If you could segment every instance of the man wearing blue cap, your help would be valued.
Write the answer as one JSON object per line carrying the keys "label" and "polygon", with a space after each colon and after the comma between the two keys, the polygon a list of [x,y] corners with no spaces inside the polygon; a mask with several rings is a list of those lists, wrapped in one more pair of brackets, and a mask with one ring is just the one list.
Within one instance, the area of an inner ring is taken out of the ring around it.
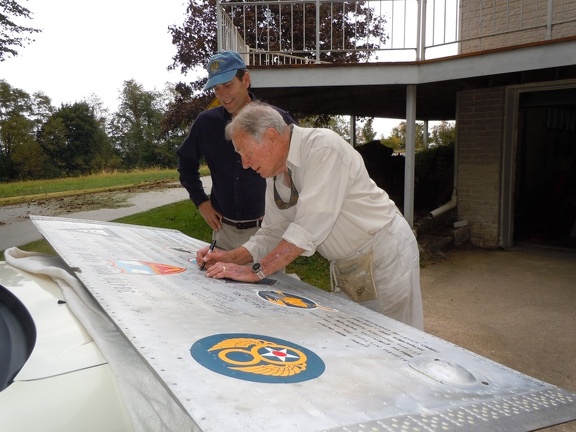
{"label": "man wearing blue cap", "polygon": [[[206,67],[209,78],[203,90],[212,89],[221,106],[200,113],[192,125],[188,136],[177,150],[179,178],[182,185],[189,192],[189,196],[213,231],[212,239],[217,241],[218,249],[231,250],[245,243],[259,228],[264,212],[265,179],[253,170],[243,168],[240,156],[236,153],[232,142],[225,138],[225,125],[256,97],[250,92],[250,76],[242,57],[235,51],[222,51],[212,56]],[[203,156],[210,170],[212,181],[212,188],[209,197],[205,192],[199,174],[200,161]],[[276,108],[288,125],[296,122],[286,112]]]}

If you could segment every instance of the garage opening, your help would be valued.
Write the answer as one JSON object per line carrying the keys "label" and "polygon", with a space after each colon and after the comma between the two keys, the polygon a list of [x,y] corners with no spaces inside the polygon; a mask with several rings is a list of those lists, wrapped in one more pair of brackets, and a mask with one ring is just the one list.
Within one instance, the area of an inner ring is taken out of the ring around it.
{"label": "garage opening", "polygon": [[518,134],[514,203],[514,242],[528,242],[576,249],[576,88],[557,90],[520,93],[519,101]]}

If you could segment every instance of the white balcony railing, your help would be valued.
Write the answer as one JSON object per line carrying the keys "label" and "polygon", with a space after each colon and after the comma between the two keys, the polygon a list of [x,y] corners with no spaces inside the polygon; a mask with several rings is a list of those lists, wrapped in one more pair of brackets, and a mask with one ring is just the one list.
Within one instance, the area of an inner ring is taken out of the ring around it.
{"label": "white balcony railing", "polygon": [[576,35],[576,0],[494,0],[490,1],[460,0],[375,0],[363,1],[323,0],[229,1],[218,0],[218,49],[234,49],[245,55],[249,64],[285,64],[326,62],[358,62],[413,61],[516,45],[521,43],[536,42]]}

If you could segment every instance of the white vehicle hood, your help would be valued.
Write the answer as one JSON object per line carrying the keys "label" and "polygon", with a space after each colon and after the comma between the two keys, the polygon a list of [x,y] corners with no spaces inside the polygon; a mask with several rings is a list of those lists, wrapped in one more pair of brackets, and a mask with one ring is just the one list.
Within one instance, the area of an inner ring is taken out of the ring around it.
{"label": "white vehicle hood", "polygon": [[91,338],[77,320],[66,305],[60,288],[49,278],[34,276],[28,273],[24,273],[3,262],[0,265],[0,278],[2,285],[14,294],[24,305],[32,317],[36,328],[37,336],[35,345],[31,356],[17,375],[14,381],[23,381],[40,379],[63,374],[104,364],[107,362]]}

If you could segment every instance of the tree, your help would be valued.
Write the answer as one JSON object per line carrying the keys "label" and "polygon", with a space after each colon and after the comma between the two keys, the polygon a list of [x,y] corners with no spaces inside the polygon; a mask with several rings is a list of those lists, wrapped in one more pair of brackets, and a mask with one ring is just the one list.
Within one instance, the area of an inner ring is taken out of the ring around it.
{"label": "tree", "polygon": [[109,154],[109,140],[100,122],[95,116],[92,108],[87,102],[78,102],[71,105],[65,104],[53,114],[42,127],[38,135],[38,140],[41,147],[50,160],[59,175],[81,175],[99,171],[106,167]]}
{"label": "tree", "polygon": [[53,106],[51,100],[48,96],[41,92],[36,92],[32,94],[32,110],[30,114],[30,119],[34,122],[35,126],[35,133],[39,132],[41,125],[51,116],[55,109]]}
{"label": "tree", "polygon": [[[406,145],[406,122],[404,121],[397,126],[392,129],[391,133],[391,137],[399,139],[401,144],[399,148],[405,149]],[[425,148],[423,142],[424,133],[424,124],[420,122],[416,122],[416,142],[415,146],[416,150]]]}
{"label": "tree", "polygon": [[28,9],[21,6],[14,0],[0,0],[0,63],[10,57],[18,56],[17,48],[21,48],[25,45],[34,41],[34,40],[25,35],[41,32],[40,30],[29,27],[22,26],[16,23],[15,19],[20,18],[31,19],[31,13]]}
{"label": "tree", "polygon": [[0,159],[2,161],[0,170],[1,176],[7,179],[17,178],[17,174],[14,161],[14,155],[20,145],[22,146],[33,141],[32,135],[33,131],[33,122],[29,120],[22,114],[14,114],[1,122],[0,127],[1,154]]}
{"label": "tree", "polygon": [[141,168],[153,166],[176,166],[175,151],[183,138],[181,133],[168,133],[161,136],[161,122],[164,112],[164,101],[166,96],[161,93],[153,91],[147,91],[139,84],[133,80],[124,81],[124,86],[121,92],[119,109],[112,117],[110,128],[110,134],[115,147],[119,150],[125,167],[130,168]]}
{"label": "tree", "polygon": [[[31,96],[25,91],[12,87],[5,80],[0,80],[0,176],[7,179],[22,178],[28,178],[28,174],[23,174],[30,170],[25,166],[28,162],[37,164],[39,160],[37,156],[31,156],[37,153],[35,148],[35,136],[40,126],[48,117],[52,109],[50,99],[42,93],[36,93]],[[22,151],[24,146],[28,151]]]}
{"label": "tree", "polygon": [[99,96],[95,94],[92,94],[83,100],[90,106],[93,111],[95,117],[100,121],[103,126],[106,126],[106,124],[110,119],[110,113],[109,109],[105,106],[103,101]]}
{"label": "tree", "polygon": [[52,164],[36,140],[29,139],[23,142],[13,150],[12,159],[15,175],[13,176],[19,180],[26,180],[44,178],[53,178],[56,174],[52,169]]}
{"label": "tree", "polygon": [[[365,1],[349,2],[309,3],[254,2],[226,7],[226,3],[222,3],[228,16],[237,26],[245,44],[257,50],[276,52],[287,52],[316,61],[316,33],[318,29],[319,48],[321,61],[345,63],[356,63],[370,59],[373,55],[373,50],[381,47],[388,39],[385,29],[386,20],[383,16],[375,15],[372,7]],[[320,27],[315,26],[318,18]]]}
{"label": "tree", "polygon": [[[345,140],[350,143],[350,137],[351,127],[350,118],[346,116],[317,115],[315,116],[309,116],[299,119],[299,125],[302,127],[318,127],[330,129],[335,132]],[[361,145],[376,139],[376,133],[373,129],[373,118],[356,117],[357,124],[356,131],[356,136],[354,142],[354,146]]]}
{"label": "tree", "polygon": [[446,121],[442,121],[439,125],[432,127],[431,134],[431,138],[430,142],[438,146],[443,146],[453,144],[456,142],[456,131],[454,123]]}
{"label": "tree", "polygon": [[380,140],[382,144],[392,149],[397,152],[404,149],[404,145],[401,140],[402,139],[398,136],[392,136],[392,135],[387,138],[383,138]]}
{"label": "tree", "polygon": [[362,125],[359,136],[357,139],[357,143],[367,143],[372,141],[376,139],[376,133],[373,128],[373,124],[374,118],[367,118],[360,124]]}
{"label": "tree", "polygon": [[[330,4],[322,4],[320,12],[320,41],[331,40],[336,44],[329,49],[322,47],[321,59],[333,62],[357,62],[365,60],[370,56],[370,47],[385,42],[388,37],[385,33],[385,18],[374,16],[367,2],[361,1],[352,3],[337,3],[343,7],[335,12]],[[282,47],[298,46],[302,55],[311,49],[307,41],[315,41],[315,34],[313,38],[308,32],[316,28],[315,23],[316,17],[314,4],[301,5],[297,4],[292,6],[293,10],[287,11],[291,6],[287,5],[256,4],[248,2],[242,7],[236,7],[230,14],[232,18],[238,19],[240,13],[245,14],[247,21],[255,24],[246,29],[245,41],[249,46],[256,47],[265,41],[271,49]],[[189,0],[186,17],[182,27],[170,26],[169,31],[177,51],[169,70],[179,69],[182,74],[195,72],[209,61],[210,56],[217,51],[217,24],[216,3],[212,0]],[[202,91],[206,78],[200,76],[188,84],[179,83],[176,87],[178,94],[170,105],[162,126],[163,132],[190,124],[193,119],[208,106],[212,99],[212,95]],[[294,31],[288,32],[290,25],[286,25],[284,19],[289,19]],[[334,28],[338,28],[339,32],[334,32]],[[349,48],[355,49],[343,51]]]}

